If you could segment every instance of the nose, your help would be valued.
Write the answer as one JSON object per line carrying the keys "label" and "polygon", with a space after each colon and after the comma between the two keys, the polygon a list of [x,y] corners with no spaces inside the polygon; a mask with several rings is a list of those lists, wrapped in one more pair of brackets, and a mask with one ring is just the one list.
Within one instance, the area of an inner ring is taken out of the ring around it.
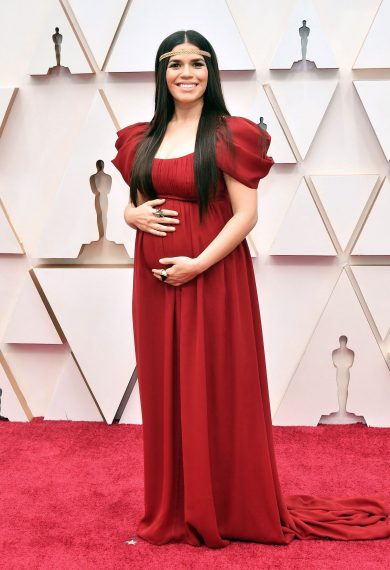
{"label": "nose", "polygon": [[190,64],[186,63],[188,64],[184,64],[181,75],[185,77],[191,77],[192,75]]}

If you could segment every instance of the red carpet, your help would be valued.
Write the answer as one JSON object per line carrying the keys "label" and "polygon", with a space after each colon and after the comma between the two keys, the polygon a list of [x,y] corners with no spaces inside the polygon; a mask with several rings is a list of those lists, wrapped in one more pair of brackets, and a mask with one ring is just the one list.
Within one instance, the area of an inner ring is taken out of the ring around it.
{"label": "red carpet", "polygon": [[[181,545],[152,546],[136,536],[137,544],[125,544],[134,534],[136,522],[142,513],[143,496],[142,491],[142,425],[110,425],[92,422],[45,421],[37,417],[30,423],[0,422],[1,497],[0,549],[2,567],[8,569],[92,570],[153,569],[258,569],[373,570],[390,568],[390,539],[348,542],[327,540],[293,541],[289,546],[279,546],[234,542],[225,549],[211,549]],[[356,425],[352,426],[273,427],[281,483],[284,494],[345,495],[387,495],[390,503],[390,472],[389,468],[390,428],[370,428]]]}

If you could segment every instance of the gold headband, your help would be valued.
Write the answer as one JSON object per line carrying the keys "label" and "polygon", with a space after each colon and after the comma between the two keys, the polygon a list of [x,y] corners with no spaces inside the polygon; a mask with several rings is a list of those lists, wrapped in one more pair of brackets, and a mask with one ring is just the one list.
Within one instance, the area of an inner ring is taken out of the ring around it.
{"label": "gold headband", "polygon": [[206,56],[211,57],[210,53],[206,51],[194,48],[190,48],[192,49],[184,49],[176,50],[164,53],[159,57],[159,61],[167,57],[169,57],[173,55],[184,54],[196,53],[197,54]]}

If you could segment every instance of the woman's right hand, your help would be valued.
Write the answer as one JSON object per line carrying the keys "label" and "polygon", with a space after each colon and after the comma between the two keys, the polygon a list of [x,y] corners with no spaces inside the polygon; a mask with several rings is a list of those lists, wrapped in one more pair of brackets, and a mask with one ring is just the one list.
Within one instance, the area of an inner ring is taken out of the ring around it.
{"label": "woman's right hand", "polygon": [[165,200],[165,198],[160,198],[158,199],[149,200],[136,207],[134,207],[130,202],[124,210],[124,218],[127,224],[131,226],[155,235],[162,236],[166,236],[167,232],[175,231],[177,228],[166,224],[178,224],[180,220],[168,216],[177,216],[178,212],[173,210],[163,209],[165,216],[160,218],[153,213],[159,208]]}

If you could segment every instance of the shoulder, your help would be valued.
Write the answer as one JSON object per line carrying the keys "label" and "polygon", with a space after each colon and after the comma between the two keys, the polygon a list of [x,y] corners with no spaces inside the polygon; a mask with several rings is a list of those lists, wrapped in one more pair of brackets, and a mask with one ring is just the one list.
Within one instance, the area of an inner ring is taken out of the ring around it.
{"label": "shoulder", "polygon": [[249,137],[251,139],[258,139],[261,134],[270,142],[271,138],[270,134],[265,130],[260,128],[256,123],[249,119],[245,117],[239,116],[233,116],[231,115],[229,116],[222,117],[222,122],[224,122],[232,133],[233,137],[239,138],[243,137],[245,138]]}
{"label": "shoulder", "polygon": [[111,160],[114,165],[121,173],[126,183],[128,183],[136,152],[138,145],[141,141],[149,125],[149,122],[138,122],[127,126],[117,131],[117,139],[115,142],[115,147],[117,151],[115,158]]}
{"label": "shoulder", "polygon": [[223,171],[250,188],[257,188],[260,179],[266,176],[274,163],[273,158],[267,155],[267,151],[271,140],[269,133],[261,128],[255,123],[249,119],[238,116],[226,116],[221,119],[220,127],[226,127],[217,129],[216,148],[217,165]]}
{"label": "shoulder", "polygon": [[146,131],[150,123],[148,122],[137,122],[124,127],[117,131],[117,136],[116,147],[119,148],[124,144],[132,142],[136,143],[142,136]]}
{"label": "shoulder", "polygon": [[148,127],[150,123],[148,122],[137,122],[124,127],[117,131],[117,136],[122,136],[134,134],[136,133],[145,131],[147,127]]}

